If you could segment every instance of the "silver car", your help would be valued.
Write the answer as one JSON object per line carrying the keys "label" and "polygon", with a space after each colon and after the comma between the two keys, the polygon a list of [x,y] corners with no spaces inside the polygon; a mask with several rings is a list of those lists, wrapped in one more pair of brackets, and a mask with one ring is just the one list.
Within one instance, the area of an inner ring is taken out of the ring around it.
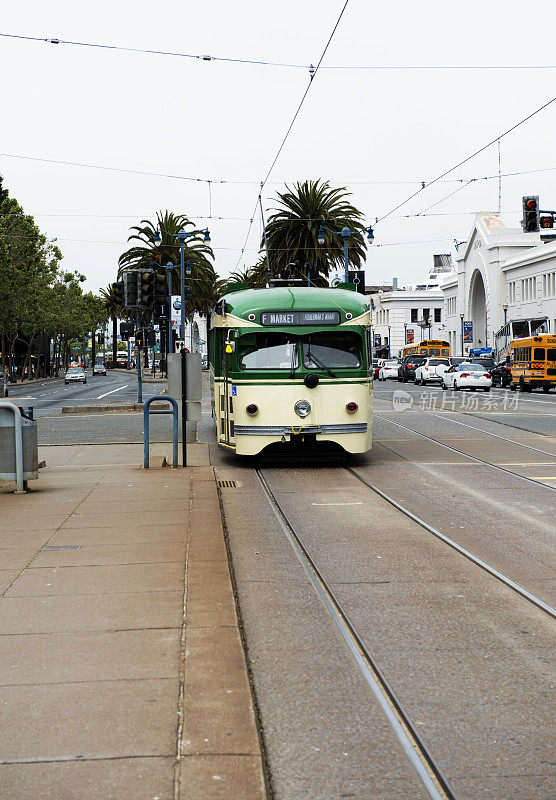
{"label": "silver car", "polygon": [[71,382],[81,382],[84,384],[88,383],[84,369],[80,367],[71,367],[66,371],[65,378],[65,384],[67,385]]}
{"label": "silver car", "polygon": [[98,362],[100,363],[96,363],[93,367],[93,375],[106,375],[107,373],[105,364]]}

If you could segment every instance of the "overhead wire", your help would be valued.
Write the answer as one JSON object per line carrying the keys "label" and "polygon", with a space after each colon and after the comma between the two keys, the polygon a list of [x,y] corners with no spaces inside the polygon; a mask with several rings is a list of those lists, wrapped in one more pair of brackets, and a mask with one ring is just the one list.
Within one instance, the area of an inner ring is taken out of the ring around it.
{"label": "overhead wire", "polygon": [[[0,33],[0,37],[17,40],[32,41],[57,45],[61,45],[135,53],[207,61],[211,61],[307,70],[312,66],[307,64],[216,56],[208,54],[196,54],[108,44],[104,43],[85,42],[61,39],[56,37],[42,37],[5,33]],[[436,70],[535,70],[556,69],[556,65],[546,64],[482,64],[478,65],[470,64],[444,64],[440,65],[430,64],[342,64],[324,66],[323,69],[332,70],[423,70],[427,71]]]}
{"label": "overhead wire", "polygon": [[344,4],[314,70],[310,75],[310,79],[298,105],[291,121],[281,142],[277,152],[264,178],[260,184],[260,190],[258,194],[253,213],[250,220],[247,232],[241,252],[236,265],[236,269],[238,267],[246,247],[252,227],[253,219],[256,213],[257,205],[260,201],[264,187],[282,151],[309,92],[313,82],[319,70],[323,60],[348,4],[350,0],[345,0]]}
{"label": "overhead wire", "polygon": [[377,224],[388,217],[427,188],[436,183],[449,174],[481,153],[539,113],[556,101],[556,97],[553,98],[519,121],[504,132],[498,135],[487,144],[483,146],[459,162],[455,165],[424,185],[388,212],[377,219]]}
{"label": "overhead wire", "polygon": [[[175,180],[212,184],[249,185],[260,184],[260,180],[239,180],[220,178],[207,178],[126,168],[48,158],[21,154],[5,153],[0,152],[0,157],[34,161],[60,165],[114,172],[165,178]],[[343,177],[331,176],[330,180],[343,181],[352,185],[398,185],[417,184],[422,185],[423,179],[391,180],[353,180]],[[556,171],[556,166],[538,169],[503,173],[501,177],[510,177],[552,171]],[[434,182],[449,183],[464,183],[472,179],[463,177],[446,180],[437,180]],[[474,180],[498,179],[499,175],[477,176]],[[266,181],[266,183],[280,185],[287,183],[289,179],[273,181]],[[428,183],[425,181],[426,186],[431,185],[432,181]]]}

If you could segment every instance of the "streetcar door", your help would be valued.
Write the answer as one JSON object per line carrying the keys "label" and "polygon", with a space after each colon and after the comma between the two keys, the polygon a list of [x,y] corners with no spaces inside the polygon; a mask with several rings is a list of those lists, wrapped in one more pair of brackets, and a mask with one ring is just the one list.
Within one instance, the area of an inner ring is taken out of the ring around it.
{"label": "streetcar door", "polygon": [[234,428],[233,407],[235,387],[233,384],[233,377],[237,336],[237,331],[233,330],[229,330],[223,346],[222,356],[223,360],[222,367],[223,382],[222,386],[221,405],[221,416],[220,441],[233,447],[235,443]]}

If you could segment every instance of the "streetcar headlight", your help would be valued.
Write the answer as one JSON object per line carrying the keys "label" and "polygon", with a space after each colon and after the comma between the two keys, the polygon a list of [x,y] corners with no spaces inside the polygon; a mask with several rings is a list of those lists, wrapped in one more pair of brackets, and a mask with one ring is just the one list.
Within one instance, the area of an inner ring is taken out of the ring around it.
{"label": "streetcar headlight", "polygon": [[347,411],[351,413],[355,413],[356,412],[358,408],[358,404],[357,403],[352,401],[352,402],[347,403],[346,406]]}
{"label": "streetcar headlight", "polygon": [[250,415],[255,415],[258,411],[258,407],[256,404],[252,403],[246,406],[246,412]]}
{"label": "streetcar headlight", "polygon": [[311,411],[311,407],[308,401],[304,400],[301,400],[296,402],[294,409],[295,412],[299,417],[304,418],[309,415],[310,411]]}

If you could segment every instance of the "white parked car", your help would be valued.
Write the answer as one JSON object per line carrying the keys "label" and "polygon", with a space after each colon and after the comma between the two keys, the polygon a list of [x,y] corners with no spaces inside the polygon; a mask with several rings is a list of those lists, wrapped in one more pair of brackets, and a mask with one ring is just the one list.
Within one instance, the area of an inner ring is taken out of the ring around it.
{"label": "white parked car", "polygon": [[397,380],[398,376],[398,372],[399,362],[395,360],[384,360],[379,370],[378,380],[383,381],[391,378]]}
{"label": "white parked car", "polygon": [[105,375],[107,374],[106,367],[104,363],[96,363],[93,367],[93,375],[99,374],[100,375]]}
{"label": "white parked car", "polygon": [[72,382],[83,382],[83,385],[87,383],[86,375],[84,369],[80,367],[70,367],[65,374],[65,383],[66,385]]}
{"label": "white parked car", "polygon": [[468,389],[472,392],[479,388],[486,392],[490,391],[492,384],[492,378],[490,373],[480,364],[469,363],[463,362],[463,363],[452,366],[443,373],[442,380],[442,389],[452,388],[456,391],[463,389]]}
{"label": "white parked car", "polygon": [[425,385],[429,382],[436,382],[441,383],[443,374],[450,366],[449,359],[436,358],[432,357],[426,359],[417,366],[415,370],[415,385]]}

